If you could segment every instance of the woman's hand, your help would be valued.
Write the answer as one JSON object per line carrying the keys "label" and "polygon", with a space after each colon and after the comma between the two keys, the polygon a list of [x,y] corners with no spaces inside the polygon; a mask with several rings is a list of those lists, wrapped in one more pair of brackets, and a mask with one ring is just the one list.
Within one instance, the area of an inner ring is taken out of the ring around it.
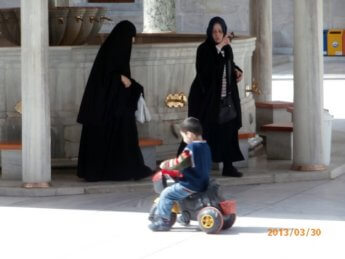
{"label": "woman's hand", "polygon": [[243,78],[243,72],[242,72],[239,70],[235,68],[236,78],[236,82],[240,82]]}
{"label": "woman's hand", "polygon": [[223,38],[222,41],[217,45],[221,50],[224,46],[229,45],[230,45],[230,35],[228,34],[226,34]]}
{"label": "woman's hand", "polygon": [[130,87],[132,83],[130,79],[123,75],[121,75],[121,80],[125,87],[125,88],[129,88]]}

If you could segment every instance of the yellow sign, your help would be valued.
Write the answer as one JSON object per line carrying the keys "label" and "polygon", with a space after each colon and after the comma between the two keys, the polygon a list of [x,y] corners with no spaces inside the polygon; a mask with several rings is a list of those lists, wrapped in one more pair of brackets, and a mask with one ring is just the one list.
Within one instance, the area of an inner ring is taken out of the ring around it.
{"label": "yellow sign", "polygon": [[167,95],[167,96],[165,99],[165,103],[168,108],[183,108],[187,103],[187,98],[184,93],[180,92],[182,93],[171,94]]}

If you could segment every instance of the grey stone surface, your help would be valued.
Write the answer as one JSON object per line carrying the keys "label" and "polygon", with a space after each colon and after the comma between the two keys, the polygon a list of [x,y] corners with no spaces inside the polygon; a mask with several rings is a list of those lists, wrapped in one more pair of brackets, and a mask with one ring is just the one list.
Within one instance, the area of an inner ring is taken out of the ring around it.
{"label": "grey stone surface", "polygon": [[79,142],[72,142],[66,141],[64,144],[64,158],[70,159],[72,158],[76,158],[78,157],[79,149]]}
{"label": "grey stone surface", "polygon": [[144,160],[145,165],[150,167],[152,170],[156,170],[157,169],[157,165],[156,163],[157,159],[156,152],[156,147],[142,147],[141,150]]}
{"label": "grey stone surface", "polygon": [[81,125],[75,125],[71,126],[66,126],[64,130],[64,137],[66,141],[77,142],[81,141],[80,140],[81,134]]}
{"label": "grey stone surface", "polygon": [[266,137],[266,147],[267,159],[286,160],[290,160],[292,159],[293,151],[293,136],[292,132],[276,132],[266,131],[263,133]]}
{"label": "grey stone surface", "polygon": [[22,180],[22,154],[21,150],[1,150],[1,178],[5,180]]}
{"label": "grey stone surface", "polygon": [[12,141],[16,141],[21,139],[21,119],[18,117],[10,117],[6,115],[5,119],[0,119],[0,140],[5,141],[3,140]]}
{"label": "grey stone surface", "polygon": [[261,127],[262,126],[264,125],[273,123],[273,114],[274,110],[272,109],[263,109],[256,107],[256,130],[259,131],[260,131]]}
{"label": "grey stone surface", "polygon": [[65,152],[65,148],[67,141],[64,140],[64,125],[62,124],[58,124],[52,123],[51,130],[51,141],[52,149],[51,154],[53,158],[61,158],[66,156]]}
{"label": "grey stone surface", "polygon": [[[6,94],[6,103],[5,101],[7,113],[8,112],[14,112],[14,108],[16,104],[20,101],[21,97],[20,87],[18,87],[21,83],[19,75],[21,71],[20,64],[21,63],[16,63],[12,62],[8,63],[4,66],[4,83]],[[24,83],[29,85],[29,83]]]}
{"label": "grey stone surface", "polygon": [[236,167],[242,168],[243,167],[248,167],[249,151],[249,146],[248,139],[242,139],[240,140],[239,141],[240,149],[244,158],[244,160],[242,161],[235,162],[232,164]]}
{"label": "grey stone surface", "polygon": [[293,39],[294,31],[293,27],[294,19],[294,0],[290,0],[286,1],[282,0],[273,0],[272,3],[272,12],[273,46],[276,48],[280,47],[281,48],[285,48],[292,49],[293,43]]}
{"label": "grey stone surface", "polygon": [[[5,111],[7,110],[6,103],[6,89],[4,85],[5,85],[4,78],[4,74],[0,74],[0,118],[3,118],[5,115]],[[3,65],[1,61],[0,64],[0,69],[3,70]]]}

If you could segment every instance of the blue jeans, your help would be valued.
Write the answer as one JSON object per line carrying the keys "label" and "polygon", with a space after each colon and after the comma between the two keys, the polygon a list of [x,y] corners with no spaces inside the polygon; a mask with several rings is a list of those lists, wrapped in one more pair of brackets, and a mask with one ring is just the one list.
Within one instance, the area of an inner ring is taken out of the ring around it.
{"label": "blue jeans", "polygon": [[189,196],[195,192],[184,187],[179,183],[176,183],[166,188],[161,192],[158,205],[157,206],[156,215],[157,215],[167,220],[170,220],[172,207],[175,201],[179,201]]}

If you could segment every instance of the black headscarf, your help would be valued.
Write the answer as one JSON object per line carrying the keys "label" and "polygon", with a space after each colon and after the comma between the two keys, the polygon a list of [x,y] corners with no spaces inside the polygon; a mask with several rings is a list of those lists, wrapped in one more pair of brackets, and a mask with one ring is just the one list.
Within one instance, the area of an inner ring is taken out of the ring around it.
{"label": "black headscarf", "polygon": [[111,113],[116,109],[113,104],[120,94],[123,86],[121,82],[121,75],[124,75],[131,79],[130,64],[130,58],[132,46],[132,39],[136,34],[136,27],[130,22],[125,20],[117,24],[106,39],[99,50],[94,62],[85,90],[77,120],[78,122],[83,124],[90,123],[99,123],[110,119]]}
{"label": "black headscarf", "polygon": [[131,52],[132,46],[132,38],[136,36],[136,29],[133,23],[129,21],[125,20],[118,23],[111,32],[101,47],[96,58],[96,63],[100,58],[100,62],[105,61],[106,71],[109,72],[114,70],[119,72],[129,78],[131,77],[129,66]]}
{"label": "black headscarf", "polygon": [[215,24],[219,24],[221,26],[224,36],[227,32],[227,26],[224,20],[220,17],[216,16],[217,17],[213,17],[210,21],[206,32],[207,34],[207,41],[210,43],[215,44],[215,42],[212,36],[213,28]]}

